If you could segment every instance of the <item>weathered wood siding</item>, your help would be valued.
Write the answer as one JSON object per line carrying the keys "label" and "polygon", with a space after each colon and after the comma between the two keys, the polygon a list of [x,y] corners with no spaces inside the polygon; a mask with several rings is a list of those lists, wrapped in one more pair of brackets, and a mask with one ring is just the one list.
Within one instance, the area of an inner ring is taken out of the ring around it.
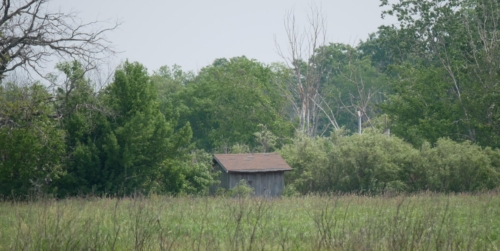
{"label": "weathered wood siding", "polygon": [[218,163],[214,163],[214,168],[213,170],[219,173],[218,179],[220,183],[210,187],[210,194],[215,194],[218,188],[223,188],[227,190],[231,189],[237,185],[241,180],[245,180],[254,190],[254,194],[257,196],[270,196],[272,197],[279,196],[282,194],[284,187],[284,172],[249,172],[245,173],[243,172],[239,173],[235,172],[227,173]]}
{"label": "weathered wood siding", "polygon": [[273,197],[281,195],[284,188],[284,172],[256,172],[252,173],[229,173],[229,189],[235,186],[242,180],[246,180],[249,185],[253,188],[256,196],[271,196]]}
{"label": "weathered wood siding", "polygon": [[214,166],[214,171],[218,172],[219,174],[218,179],[220,183],[218,184],[216,184],[210,187],[210,194],[215,194],[218,188],[224,188],[227,190],[229,190],[229,174],[217,163],[215,163]]}

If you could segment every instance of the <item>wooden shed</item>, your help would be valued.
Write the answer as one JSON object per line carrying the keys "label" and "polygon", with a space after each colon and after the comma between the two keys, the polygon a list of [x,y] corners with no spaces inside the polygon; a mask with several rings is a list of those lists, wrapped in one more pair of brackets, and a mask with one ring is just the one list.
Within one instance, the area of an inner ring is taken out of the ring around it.
{"label": "wooden shed", "polygon": [[219,187],[229,190],[238,184],[241,180],[245,180],[254,190],[255,195],[260,196],[280,196],[284,188],[284,172],[293,170],[278,153],[255,153],[253,154],[214,154],[213,159],[214,170],[220,172],[220,184],[210,190],[213,194]]}

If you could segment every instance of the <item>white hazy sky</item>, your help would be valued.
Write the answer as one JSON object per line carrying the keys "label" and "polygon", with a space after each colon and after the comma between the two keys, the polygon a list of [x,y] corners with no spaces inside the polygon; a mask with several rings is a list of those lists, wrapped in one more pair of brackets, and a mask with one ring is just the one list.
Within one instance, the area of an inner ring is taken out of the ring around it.
{"label": "white hazy sky", "polygon": [[362,39],[366,39],[369,33],[376,31],[377,27],[383,24],[390,24],[393,20],[383,20],[380,16],[381,10],[378,0],[340,0],[318,1],[294,0],[143,0],[52,0],[49,8],[65,11],[72,10],[78,12],[83,21],[106,20],[120,20],[124,23],[116,30],[107,35],[117,49],[122,52],[116,56],[116,63],[129,59],[143,64],[150,70],[155,70],[164,65],[179,64],[183,69],[196,71],[213,62],[216,58],[240,56],[244,55],[265,63],[282,61],[276,52],[274,37],[282,44],[286,38],[283,22],[285,14],[292,9],[297,16],[299,25],[306,26],[305,13],[311,3],[321,7],[328,21],[328,42],[340,42],[355,45]]}

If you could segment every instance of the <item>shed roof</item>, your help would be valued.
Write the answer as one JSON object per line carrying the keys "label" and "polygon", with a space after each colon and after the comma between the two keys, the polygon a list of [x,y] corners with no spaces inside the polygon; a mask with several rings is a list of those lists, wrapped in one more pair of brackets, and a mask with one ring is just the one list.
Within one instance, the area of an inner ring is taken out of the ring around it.
{"label": "shed roof", "polygon": [[287,171],[291,171],[292,169],[278,153],[256,153],[252,154],[214,154],[214,160],[218,162],[227,172],[266,172]]}

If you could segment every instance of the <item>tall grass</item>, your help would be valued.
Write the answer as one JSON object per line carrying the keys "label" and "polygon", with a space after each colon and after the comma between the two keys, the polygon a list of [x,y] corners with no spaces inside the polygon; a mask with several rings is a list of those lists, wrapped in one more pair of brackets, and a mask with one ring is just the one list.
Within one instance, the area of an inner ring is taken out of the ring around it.
{"label": "tall grass", "polygon": [[498,250],[500,246],[500,199],[496,193],[476,195],[457,195],[423,194],[411,196],[381,197],[369,197],[352,195],[342,196],[311,196],[276,199],[250,198],[214,198],[208,197],[196,198],[184,197],[178,198],[155,196],[145,198],[140,196],[122,199],[108,198],[69,199],[65,200],[45,199],[32,202],[0,202],[0,250]]}

